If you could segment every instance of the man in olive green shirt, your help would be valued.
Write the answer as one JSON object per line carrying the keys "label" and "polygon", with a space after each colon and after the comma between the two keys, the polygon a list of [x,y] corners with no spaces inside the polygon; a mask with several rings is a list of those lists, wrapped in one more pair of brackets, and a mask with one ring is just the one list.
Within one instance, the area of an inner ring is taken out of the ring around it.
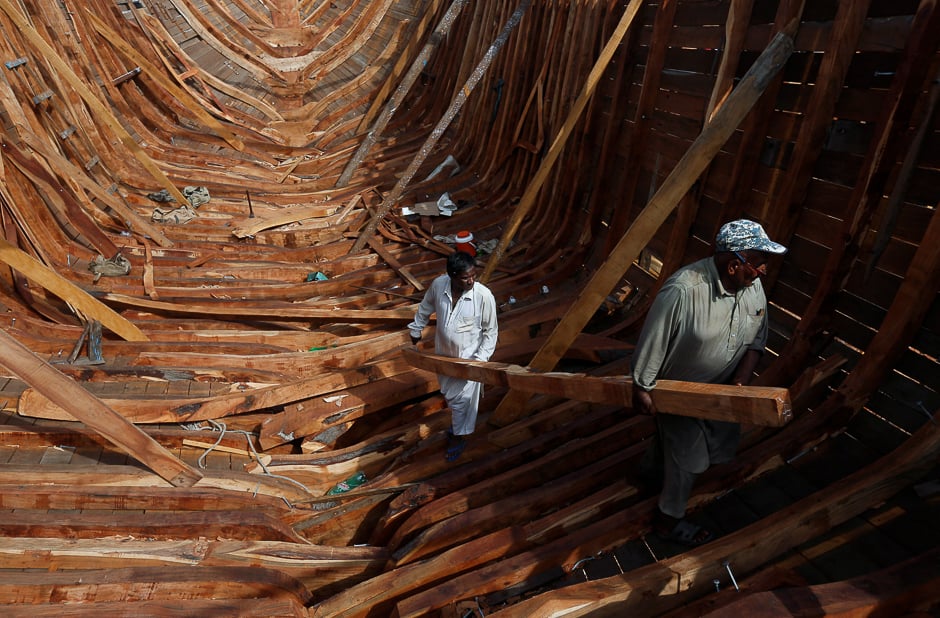
{"label": "man in olive green shirt", "polygon": [[686,505],[696,477],[712,464],[727,462],[735,455],[741,428],[737,423],[706,420],[657,412],[651,393],[660,379],[722,384],[748,385],[767,340],[767,303],[759,277],[766,272],[766,264],[771,255],[786,253],[785,247],[770,240],[759,223],[743,219],[726,223],[716,236],[716,254],[681,268],[667,280],[651,306],[632,358],[633,407],[639,413],[656,415],[657,432],[644,463],[648,473],[662,477],[662,489],[653,528],[661,535],[684,544],[697,545],[711,540],[711,533],[685,520]]}

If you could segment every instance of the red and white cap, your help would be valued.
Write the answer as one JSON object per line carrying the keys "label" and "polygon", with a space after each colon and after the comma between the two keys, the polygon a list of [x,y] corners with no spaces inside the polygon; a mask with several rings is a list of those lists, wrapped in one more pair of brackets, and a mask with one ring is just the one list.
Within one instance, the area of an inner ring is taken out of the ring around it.
{"label": "red and white cap", "polygon": [[455,238],[455,242],[460,244],[472,242],[474,238],[473,234],[469,231],[464,230],[459,232],[458,232]]}

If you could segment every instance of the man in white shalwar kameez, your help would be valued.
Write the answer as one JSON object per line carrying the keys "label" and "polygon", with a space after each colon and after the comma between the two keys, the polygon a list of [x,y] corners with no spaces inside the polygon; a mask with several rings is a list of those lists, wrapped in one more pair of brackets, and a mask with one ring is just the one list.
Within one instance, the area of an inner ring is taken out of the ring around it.
{"label": "man in white shalwar kameez", "polygon": [[[437,313],[435,352],[440,355],[471,360],[488,361],[495,349],[498,333],[496,303],[493,295],[487,287],[475,281],[476,267],[474,258],[467,253],[458,251],[447,257],[447,273],[436,278],[428,289],[416,312],[415,320],[407,326],[413,343],[418,343],[432,313]],[[472,434],[475,428],[482,387],[482,383],[438,374],[441,392],[452,412],[452,427],[448,434],[446,458],[450,461],[457,459],[465,447],[465,436]]]}

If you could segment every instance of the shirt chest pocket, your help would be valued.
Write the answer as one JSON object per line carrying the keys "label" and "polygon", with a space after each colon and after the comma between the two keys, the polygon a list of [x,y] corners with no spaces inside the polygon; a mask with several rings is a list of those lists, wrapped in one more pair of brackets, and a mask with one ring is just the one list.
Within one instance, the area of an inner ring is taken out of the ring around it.
{"label": "shirt chest pocket", "polygon": [[458,333],[464,334],[473,332],[475,330],[480,328],[480,318],[476,316],[460,316],[456,319],[455,328],[454,330]]}
{"label": "shirt chest pocket", "polygon": [[746,345],[752,343],[756,337],[760,329],[763,319],[762,315],[747,314],[743,322],[741,336],[742,337],[741,341]]}

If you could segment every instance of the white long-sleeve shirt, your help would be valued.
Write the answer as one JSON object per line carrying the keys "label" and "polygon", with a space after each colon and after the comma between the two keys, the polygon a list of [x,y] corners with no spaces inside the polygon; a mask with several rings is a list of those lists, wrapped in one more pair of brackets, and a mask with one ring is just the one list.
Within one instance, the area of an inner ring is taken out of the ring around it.
{"label": "white long-sleeve shirt", "polygon": [[413,337],[419,337],[429,322],[432,312],[437,314],[437,324],[435,340],[435,352],[441,355],[471,360],[488,361],[495,350],[498,332],[496,303],[492,292],[483,284],[476,281],[471,289],[463,293],[455,304],[451,290],[451,278],[445,273],[432,282],[417,310],[414,321],[407,326]]}

